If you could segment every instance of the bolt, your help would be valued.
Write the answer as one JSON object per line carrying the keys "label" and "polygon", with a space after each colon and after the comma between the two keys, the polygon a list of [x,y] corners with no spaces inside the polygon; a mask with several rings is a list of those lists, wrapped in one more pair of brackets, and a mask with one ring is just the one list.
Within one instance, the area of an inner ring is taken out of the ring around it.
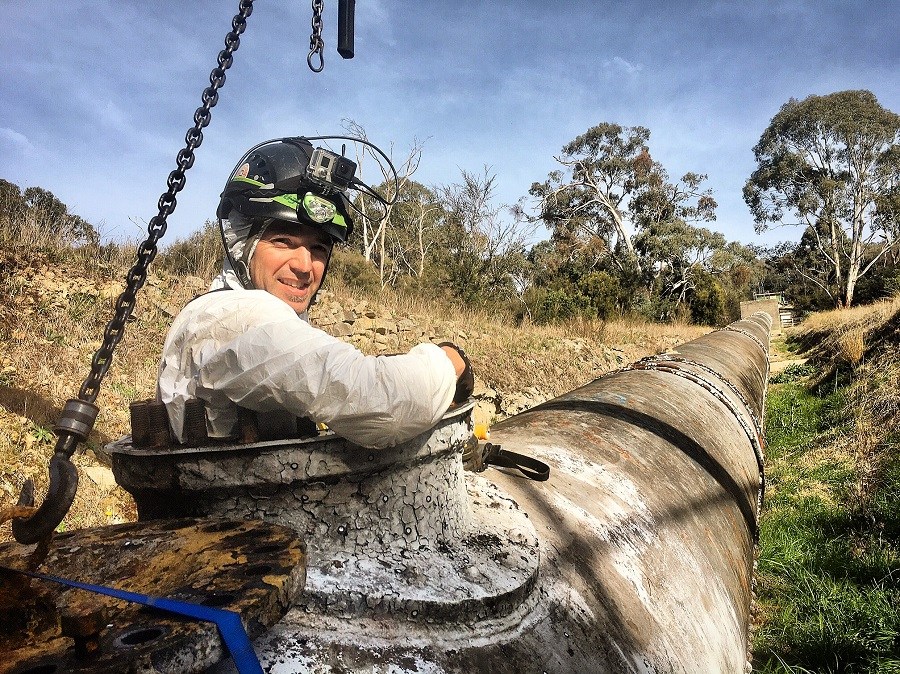
{"label": "bolt", "polygon": [[76,655],[80,658],[87,658],[97,654],[100,648],[99,636],[107,621],[106,606],[89,606],[91,607],[75,606],[64,607],[61,612],[60,619],[61,631],[64,636],[73,639]]}

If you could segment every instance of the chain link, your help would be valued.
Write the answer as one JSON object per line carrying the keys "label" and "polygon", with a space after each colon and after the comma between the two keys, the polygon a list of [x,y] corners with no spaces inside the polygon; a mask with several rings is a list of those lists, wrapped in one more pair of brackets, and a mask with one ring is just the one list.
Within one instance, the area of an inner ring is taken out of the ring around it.
{"label": "chain link", "polygon": [[202,92],[202,105],[194,112],[194,127],[189,128],[185,136],[186,147],[179,151],[176,159],[177,167],[167,177],[167,190],[159,198],[157,215],[153,216],[148,225],[148,237],[138,248],[135,263],[126,276],[126,288],[117,299],[114,316],[106,326],[102,344],[93,356],[90,374],[83,383],[79,392],[79,399],[93,403],[98,395],[101,383],[112,362],[113,351],[123,336],[126,325],[133,312],[137,292],[145,284],[149,266],[157,254],[157,243],[167,230],[167,217],[174,211],[177,204],[176,194],[184,188],[186,180],[186,171],[192,167],[195,158],[194,151],[203,141],[203,130],[211,121],[211,109],[218,101],[218,91],[225,83],[226,71],[233,64],[233,53],[239,48],[241,35],[246,27],[246,21],[252,12],[253,0],[240,0],[238,13],[232,20],[232,29],[225,37],[225,48],[218,55],[217,66],[212,69],[209,79],[211,85]]}
{"label": "chain link", "polygon": [[[322,22],[322,15],[324,7],[324,0],[312,0],[312,15],[311,24],[312,30],[310,38],[310,50],[307,61],[309,67],[312,71],[317,73],[322,71],[324,67],[324,42],[322,36],[323,23]],[[318,55],[318,65],[314,65],[313,57]]]}

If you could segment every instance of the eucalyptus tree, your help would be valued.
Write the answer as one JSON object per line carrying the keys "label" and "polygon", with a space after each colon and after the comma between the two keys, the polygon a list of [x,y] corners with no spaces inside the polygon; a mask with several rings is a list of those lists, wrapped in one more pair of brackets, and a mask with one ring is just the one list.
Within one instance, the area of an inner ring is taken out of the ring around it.
{"label": "eucalyptus tree", "polygon": [[481,174],[461,170],[461,182],[440,186],[437,190],[442,210],[443,219],[438,230],[440,242],[435,248],[433,257],[439,284],[457,300],[467,304],[484,305],[495,304],[521,296],[523,285],[527,283],[527,266],[526,249],[534,234],[534,224],[521,219],[518,210],[496,202],[496,177],[486,165]]}
{"label": "eucalyptus tree", "polygon": [[724,250],[727,244],[725,237],[720,233],[705,228],[693,226],[681,220],[670,220],[650,225],[642,230],[636,239],[636,248],[649,267],[654,269],[654,275],[661,295],[670,299],[676,308],[687,299],[696,286],[696,278],[701,270],[710,271],[710,262],[716,252]]}
{"label": "eucalyptus tree", "polygon": [[392,207],[390,213],[390,221],[386,229],[386,257],[390,264],[389,279],[392,285],[404,276],[413,279],[420,284],[440,242],[439,228],[446,217],[439,195],[435,190],[415,181],[410,180],[405,183],[399,193],[397,201]]}
{"label": "eucalyptus tree", "polygon": [[[375,168],[381,175],[381,193],[389,203],[378,203],[370,196],[362,194],[355,200],[355,205],[362,217],[358,218],[359,227],[361,231],[360,251],[365,259],[377,266],[382,287],[387,284],[391,276],[388,247],[389,236],[388,230],[392,221],[391,216],[393,208],[400,199],[400,195],[412,181],[412,176],[418,169],[422,158],[423,144],[414,139],[404,159],[400,161],[394,159],[394,148],[392,144],[388,153],[396,168],[396,182],[390,168],[367,145],[356,143],[356,162],[360,176],[368,169],[368,157],[375,164]],[[344,129],[350,136],[365,141],[369,141],[364,127],[352,120],[344,120]]]}
{"label": "eucalyptus tree", "polygon": [[859,90],[789,100],[772,119],[753,150],[758,165],[744,186],[744,198],[754,216],[757,232],[783,225],[795,225],[804,229],[803,239],[814,253],[814,264],[797,271],[825,292],[836,307],[850,307],[858,279],[899,245],[900,205],[900,116],[881,106],[872,92]]}
{"label": "eucalyptus tree", "polygon": [[539,216],[558,240],[578,241],[583,247],[593,248],[599,255],[608,256],[622,273],[643,272],[643,264],[635,249],[634,238],[641,230],[656,224],[679,221],[713,220],[716,204],[708,190],[702,188],[705,175],[690,172],[674,183],[660,163],[652,159],[649,150],[650,131],[643,126],[625,127],[612,123],[603,123],[589,129],[566,145],[555,159],[563,168],[550,173],[546,181],[533,184],[529,192],[537,200]]}

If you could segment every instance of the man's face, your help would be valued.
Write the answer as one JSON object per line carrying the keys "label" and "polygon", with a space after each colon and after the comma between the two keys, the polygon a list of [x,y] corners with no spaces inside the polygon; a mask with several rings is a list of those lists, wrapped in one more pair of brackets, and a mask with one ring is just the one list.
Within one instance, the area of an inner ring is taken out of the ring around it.
{"label": "man's face", "polygon": [[327,234],[316,228],[301,224],[273,222],[265,231],[258,243],[250,261],[250,275],[255,288],[267,291],[290,305],[298,314],[306,311],[313,296],[319,288],[332,247],[331,239]]}

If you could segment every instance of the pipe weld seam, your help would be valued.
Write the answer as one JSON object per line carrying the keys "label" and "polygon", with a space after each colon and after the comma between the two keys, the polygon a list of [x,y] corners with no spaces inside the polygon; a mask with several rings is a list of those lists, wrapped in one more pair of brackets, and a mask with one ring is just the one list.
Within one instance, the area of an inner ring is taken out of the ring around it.
{"label": "pipe weld seam", "polygon": [[716,380],[726,385],[731,392],[737,397],[745,408],[753,423],[758,437],[764,445],[764,437],[763,424],[754,411],[749,402],[735,385],[728,379],[708,365],[700,362],[683,357],[670,354],[660,354],[655,356],[651,356],[642,360],[650,362],[670,362],[688,365],[700,369],[709,374],[714,376]]}
{"label": "pipe weld seam", "polygon": [[697,375],[678,368],[665,367],[664,362],[654,361],[652,357],[622,369],[623,371],[634,370],[651,370],[673,374],[696,384],[708,391],[730,411],[746,434],[752,446],[758,466],[759,476],[759,488],[757,500],[756,525],[754,534],[754,543],[759,541],[759,520],[762,508],[765,489],[764,455],[760,436],[755,431],[725,393],[712,383]]}
{"label": "pipe weld seam", "polygon": [[768,348],[764,344],[761,339],[751,333],[739,328],[737,328],[730,326],[722,327],[717,331],[725,331],[738,333],[748,337],[756,343],[764,354],[768,355]]}

